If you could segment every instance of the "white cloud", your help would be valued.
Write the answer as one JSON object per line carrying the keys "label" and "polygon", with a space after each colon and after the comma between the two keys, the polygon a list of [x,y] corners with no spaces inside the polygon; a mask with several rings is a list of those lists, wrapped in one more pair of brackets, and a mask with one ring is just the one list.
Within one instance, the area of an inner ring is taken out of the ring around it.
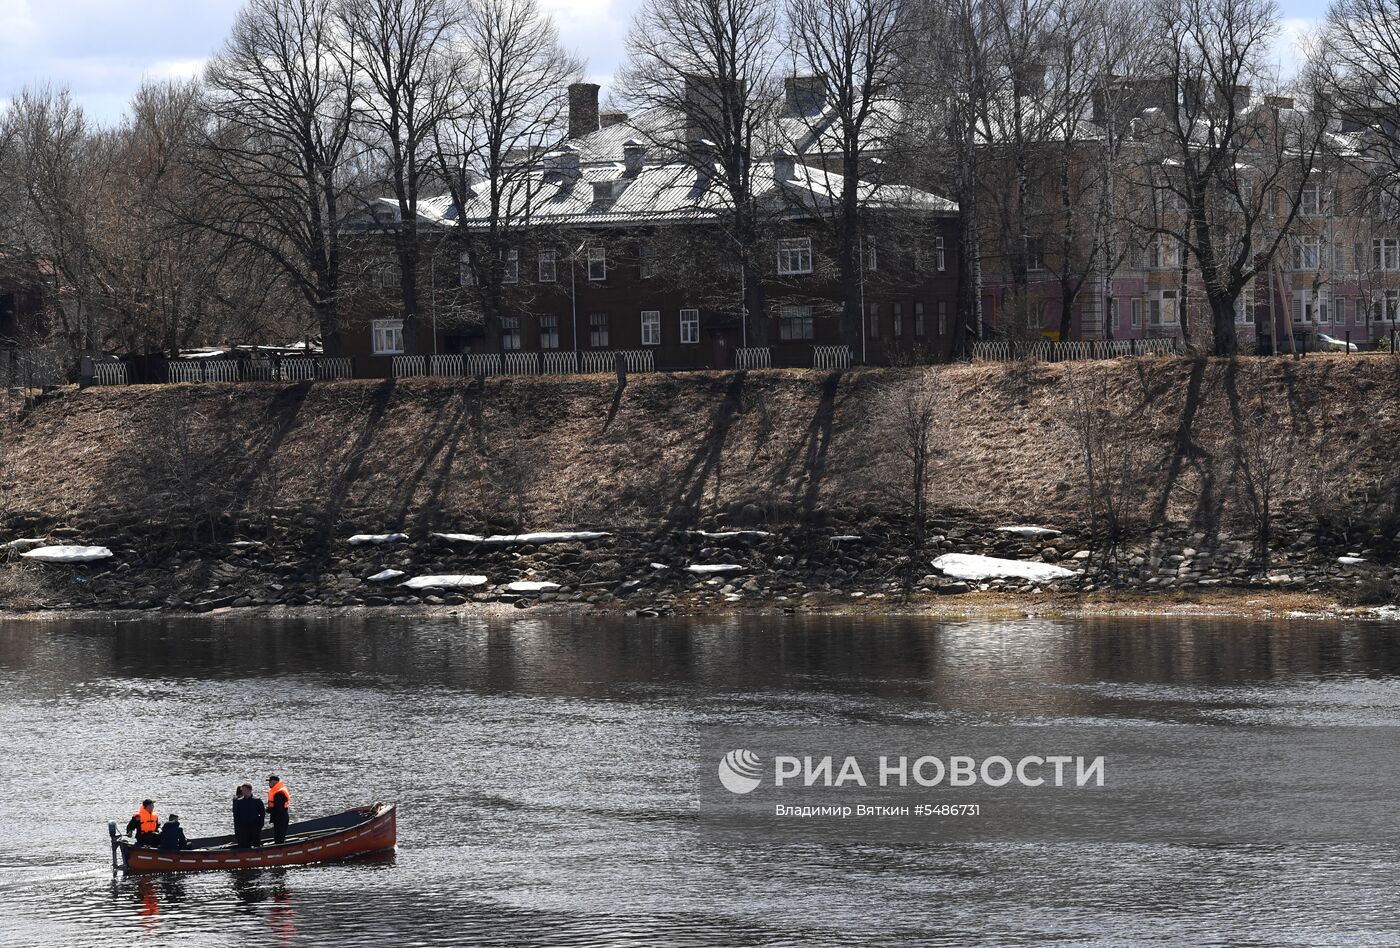
{"label": "white cloud", "polygon": [[1279,31],[1274,44],[1273,60],[1279,71],[1280,78],[1286,81],[1296,76],[1305,59],[1310,42],[1314,40],[1321,25],[1321,20],[1317,18],[1297,17],[1281,19]]}

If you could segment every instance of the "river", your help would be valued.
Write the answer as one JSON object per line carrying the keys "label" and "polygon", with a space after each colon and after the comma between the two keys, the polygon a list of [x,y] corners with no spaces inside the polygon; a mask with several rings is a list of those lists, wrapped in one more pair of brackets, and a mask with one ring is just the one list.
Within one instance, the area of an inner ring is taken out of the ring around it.
{"label": "river", "polygon": [[[1023,721],[1400,724],[1400,629],[1382,624],[1159,620],[945,622],[862,618],[621,619],[417,617],[376,614],[337,618],[71,619],[0,624],[0,792],[10,813],[0,858],[0,944],[29,946],[168,945],[702,945],[1147,943],[1309,944],[1355,940],[1400,943],[1396,860],[1384,853],[1322,848],[1074,844],[912,845],[833,837],[735,840],[710,833],[696,817],[696,731],[712,724],[832,726]],[[180,815],[190,835],[225,831],[229,795],[239,781],[262,786],[269,770],[286,778],[304,815],[384,798],[400,803],[399,852],[386,861],[254,872],[123,878],[110,870],[105,823],[127,818],[144,795]]]}

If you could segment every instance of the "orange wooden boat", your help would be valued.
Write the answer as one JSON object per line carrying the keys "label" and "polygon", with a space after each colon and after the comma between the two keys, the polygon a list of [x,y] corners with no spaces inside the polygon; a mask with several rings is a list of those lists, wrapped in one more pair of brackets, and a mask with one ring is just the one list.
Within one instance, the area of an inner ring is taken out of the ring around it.
{"label": "orange wooden boat", "polygon": [[263,845],[258,848],[235,848],[235,836],[225,836],[191,839],[186,850],[170,851],[134,844],[129,838],[116,836],[116,824],[108,824],[116,863],[116,851],[120,851],[123,868],[128,872],[174,872],[275,867],[334,861],[393,849],[396,845],[396,808],[394,804],[376,803],[334,815],[289,824],[285,841],[280,845],[272,844],[272,828],[263,830]]}

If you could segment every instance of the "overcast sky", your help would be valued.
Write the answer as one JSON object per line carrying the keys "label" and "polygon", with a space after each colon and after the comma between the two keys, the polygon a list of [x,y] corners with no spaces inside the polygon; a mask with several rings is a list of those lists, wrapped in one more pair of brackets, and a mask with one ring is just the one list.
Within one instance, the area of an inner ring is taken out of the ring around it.
{"label": "overcast sky", "polygon": [[[217,49],[243,0],[51,0],[0,0],[0,99],[9,96],[25,85],[46,82],[68,85],[86,109],[101,121],[118,119],[129,96],[144,78],[197,75],[207,57]],[[640,0],[542,0],[557,18],[565,43],[588,61],[591,77],[606,87],[622,53],[623,39],[632,11]],[[1323,14],[1326,0],[1282,0],[1285,36],[1278,52],[1286,69],[1291,62],[1293,39],[1308,32]]]}

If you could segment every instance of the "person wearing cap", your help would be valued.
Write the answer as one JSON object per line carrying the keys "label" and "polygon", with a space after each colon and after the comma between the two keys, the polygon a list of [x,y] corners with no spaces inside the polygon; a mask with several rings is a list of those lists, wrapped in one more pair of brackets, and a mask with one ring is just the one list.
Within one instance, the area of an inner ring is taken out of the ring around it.
{"label": "person wearing cap", "polygon": [[279,845],[284,843],[289,822],[290,792],[276,773],[268,776],[268,791],[266,809],[273,828],[274,843]]}
{"label": "person wearing cap", "polygon": [[177,851],[188,848],[188,843],[179,822],[179,816],[175,814],[170,814],[161,828],[159,838],[159,849],[167,851]]}
{"label": "person wearing cap", "polygon": [[134,839],[137,845],[156,845],[159,840],[159,821],[155,811],[155,801],[148,799],[144,799],[137,812],[132,815],[126,827],[126,832],[129,836],[134,833]]}

